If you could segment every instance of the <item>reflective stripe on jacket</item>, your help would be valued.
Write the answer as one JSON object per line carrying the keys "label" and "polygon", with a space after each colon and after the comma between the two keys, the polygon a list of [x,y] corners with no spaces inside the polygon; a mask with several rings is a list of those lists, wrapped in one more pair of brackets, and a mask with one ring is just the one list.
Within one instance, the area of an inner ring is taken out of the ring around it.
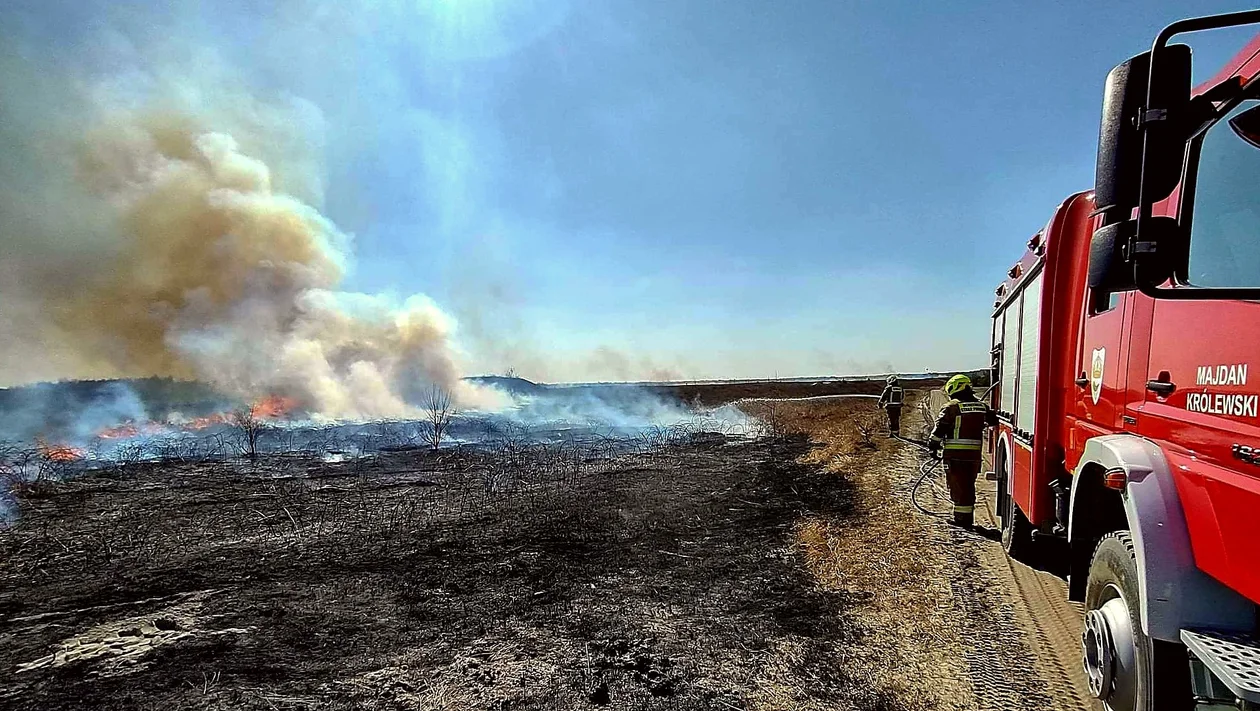
{"label": "reflective stripe on jacket", "polygon": [[884,407],[895,406],[899,407],[903,405],[904,401],[904,390],[899,386],[888,385],[884,390],[879,399],[879,406]]}
{"label": "reflective stripe on jacket", "polygon": [[936,422],[931,440],[941,444],[944,458],[957,459],[980,460],[985,428],[996,423],[996,416],[988,406],[976,400],[972,394],[968,393],[950,401],[942,410]]}

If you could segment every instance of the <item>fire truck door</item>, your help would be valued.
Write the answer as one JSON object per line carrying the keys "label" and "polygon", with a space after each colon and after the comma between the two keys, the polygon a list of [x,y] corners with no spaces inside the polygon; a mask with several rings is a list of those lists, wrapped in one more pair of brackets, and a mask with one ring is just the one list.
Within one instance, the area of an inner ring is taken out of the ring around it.
{"label": "fire truck door", "polygon": [[1145,388],[1145,401],[1138,415],[1142,435],[1161,444],[1173,469],[1199,567],[1254,600],[1260,600],[1260,533],[1255,522],[1260,506],[1260,358],[1255,336],[1237,326],[1260,321],[1260,304],[1252,302],[1207,302],[1156,300],[1150,330],[1150,353],[1143,383],[1134,383],[1134,390]]}
{"label": "fire truck door", "polygon": [[1069,409],[1075,414],[1069,449],[1079,452],[1088,438],[1121,429],[1127,379],[1125,355],[1122,351],[1125,313],[1130,306],[1131,294],[1123,293],[1096,300],[1087,297],[1077,358],[1075,407]]}
{"label": "fire truck door", "polygon": [[[1260,322],[1260,302],[1225,300],[1199,301],[1156,299],[1151,308],[1148,358],[1141,373],[1132,373],[1131,396],[1144,401],[1136,416],[1142,436],[1160,444],[1169,463],[1185,515],[1197,565],[1211,576],[1260,603],[1260,526],[1256,526],[1260,503],[1260,337],[1253,326]],[[1260,176],[1260,154],[1251,127],[1260,103],[1250,99],[1233,110],[1233,116],[1210,127],[1199,143],[1193,212],[1181,211],[1180,219],[1189,218],[1189,248],[1185,268],[1185,281],[1199,287],[1260,286],[1260,240],[1255,239],[1260,213],[1255,185]],[[1139,324],[1135,318],[1133,348],[1137,349]]]}

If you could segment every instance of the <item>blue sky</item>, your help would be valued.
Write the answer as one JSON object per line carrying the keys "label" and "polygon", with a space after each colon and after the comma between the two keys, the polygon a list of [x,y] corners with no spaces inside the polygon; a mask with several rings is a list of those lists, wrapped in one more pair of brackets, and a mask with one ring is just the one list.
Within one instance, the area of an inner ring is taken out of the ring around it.
{"label": "blue sky", "polygon": [[0,11],[0,26],[29,44],[57,47],[67,63],[92,61],[98,41],[166,42],[213,51],[233,77],[259,96],[295,96],[313,103],[323,116],[324,212],[356,240],[355,290],[426,293],[455,316],[475,370],[517,369],[524,375],[547,379],[773,376],[982,366],[986,361],[992,288],[1059,201],[1092,182],[1102,81],[1110,66],[1145,48],[1161,26],[1181,16],[1239,9],[1224,2],[895,2],[680,0],[420,0],[175,3],[122,2],[95,9],[74,0],[16,0]]}

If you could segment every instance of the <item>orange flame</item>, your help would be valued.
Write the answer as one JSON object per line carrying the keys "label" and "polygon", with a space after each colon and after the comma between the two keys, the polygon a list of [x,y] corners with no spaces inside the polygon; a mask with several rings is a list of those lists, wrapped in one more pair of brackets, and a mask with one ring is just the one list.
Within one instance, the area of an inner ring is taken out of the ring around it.
{"label": "orange flame", "polygon": [[125,423],[114,427],[108,427],[98,431],[97,436],[102,439],[120,439],[133,437],[138,435],[140,431],[138,427],[132,423]]}
{"label": "orange flame", "polygon": [[104,439],[125,439],[135,437],[143,434],[148,435],[161,433],[167,429],[163,424],[155,422],[137,424],[133,422],[126,422],[116,426],[105,428],[97,432],[97,437]]}
{"label": "orange flame", "polygon": [[[169,431],[172,427],[188,430],[200,430],[223,424],[231,424],[234,420],[234,415],[230,410],[178,421],[137,423],[127,422],[98,431],[97,436],[102,439],[126,439],[144,435],[159,434]],[[293,398],[277,395],[268,395],[254,402],[248,409],[251,416],[258,419],[280,419],[289,415],[295,408],[297,403]],[[69,449],[64,447],[58,449]]]}
{"label": "orange flame", "polygon": [[76,461],[84,458],[84,451],[80,449],[66,445],[50,445],[41,438],[38,438],[36,444],[40,455],[49,461],[56,462],[65,462]]}
{"label": "orange flame", "polygon": [[295,407],[296,401],[292,398],[276,395],[269,395],[254,403],[250,408],[250,413],[257,418],[278,419],[287,416]]}
{"label": "orange flame", "polygon": [[195,417],[187,421],[180,424],[183,428],[193,430],[199,430],[228,422],[228,415],[225,413],[215,413],[207,416]]}

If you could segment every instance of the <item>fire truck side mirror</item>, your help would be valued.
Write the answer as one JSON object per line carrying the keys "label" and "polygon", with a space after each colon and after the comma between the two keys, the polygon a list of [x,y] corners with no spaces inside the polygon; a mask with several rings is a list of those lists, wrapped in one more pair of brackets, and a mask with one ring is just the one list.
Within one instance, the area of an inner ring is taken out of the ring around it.
{"label": "fire truck side mirror", "polygon": [[1088,282],[1091,289],[1111,293],[1135,289],[1140,285],[1159,286],[1171,277],[1178,259],[1183,257],[1187,248],[1183,230],[1174,218],[1159,216],[1146,220],[1143,231],[1143,240],[1155,246],[1155,250],[1137,262],[1124,253],[1136,226],[1136,221],[1127,220],[1106,225],[1094,231],[1091,239],[1088,270]]}
{"label": "fire truck side mirror", "polygon": [[[1153,81],[1150,72],[1150,52],[1138,55],[1112,69],[1107,78],[1104,93],[1096,168],[1095,201],[1097,211],[1105,215],[1104,224],[1128,220],[1138,204],[1140,191],[1150,203],[1167,197],[1180,180],[1184,150],[1177,150],[1178,142],[1184,146],[1185,136],[1178,121],[1190,99],[1191,83],[1191,50],[1186,44],[1164,46],[1156,60]],[[1145,192],[1139,189],[1145,180]]]}
{"label": "fire truck side mirror", "polygon": [[1088,272],[1088,285],[1093,290],[1111,293],[1130,290],[1135,288],[1132,268],[1127,266],[1122,253],[1123,246],[1134,230],[1135,222],[1127,220],[1110,224],[1099,228],[1093,233],[1090,246]]}

